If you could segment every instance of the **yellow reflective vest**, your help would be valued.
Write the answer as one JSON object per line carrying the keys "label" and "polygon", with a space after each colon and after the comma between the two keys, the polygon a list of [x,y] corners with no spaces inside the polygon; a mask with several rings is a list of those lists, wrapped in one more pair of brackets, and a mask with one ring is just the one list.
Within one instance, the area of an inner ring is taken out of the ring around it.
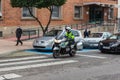
{"label": "yellow reflective vest", "polygon": [[73,32],[68,33],[68,31],[65,35],[66,38],[74,40],[75,36],[71,33]]}

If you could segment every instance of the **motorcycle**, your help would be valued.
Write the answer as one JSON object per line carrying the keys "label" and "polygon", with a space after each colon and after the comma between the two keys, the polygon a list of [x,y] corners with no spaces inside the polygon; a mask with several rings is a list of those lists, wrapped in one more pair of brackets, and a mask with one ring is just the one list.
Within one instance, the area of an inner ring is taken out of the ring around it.
{"label": "motorcycle", "polygon": [[76,52],[76,49],[75,44],[69,46],[69,40],[64,39],[60,40],[55,39],[54,42],[53,53],[53,57],[56,58],[60,56],[61,55],[69,54],[71,57],[75,56]]}

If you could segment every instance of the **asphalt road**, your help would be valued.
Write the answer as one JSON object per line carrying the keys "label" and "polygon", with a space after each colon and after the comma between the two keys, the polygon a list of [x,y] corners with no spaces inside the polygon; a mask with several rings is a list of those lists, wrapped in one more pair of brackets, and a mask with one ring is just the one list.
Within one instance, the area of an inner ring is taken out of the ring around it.
{"label": "asphalt road", "polygon": [[4,79],[15,80],[120,80],[120,58],[119,60],[120,54],[110,53],[100,53],[99,50],[95,49],[85,49],[87,50],[78,51],[75,57],[63,56],[61,58],[55,59],[52,56],[52,52],[40,52],[32,50],[27,50],[22,52],[14,53],[5,56],[1,58],[0,59],[0,80],[6,80]]}

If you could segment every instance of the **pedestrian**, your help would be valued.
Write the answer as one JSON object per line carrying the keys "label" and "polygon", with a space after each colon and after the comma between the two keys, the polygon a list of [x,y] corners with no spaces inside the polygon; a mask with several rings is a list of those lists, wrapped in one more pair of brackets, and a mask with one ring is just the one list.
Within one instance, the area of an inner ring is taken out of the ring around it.
{"label": "pedestrian", "polygon": [[17,47],[20,42],[22,46],[23,44],[22,40],[21,42],[22,29],[21,30],[20,25],[16,30],[16,35],[17,41],[16,45]]}
{"label": "pedestrian", "polygon": [[89,37],[91,33],[90,28],[88,31],[88,37]]}
{"label": "pedestrian", "polygon": [[85,29],[84,34],[84,38],[88,37],[88,33],[87,29]]}

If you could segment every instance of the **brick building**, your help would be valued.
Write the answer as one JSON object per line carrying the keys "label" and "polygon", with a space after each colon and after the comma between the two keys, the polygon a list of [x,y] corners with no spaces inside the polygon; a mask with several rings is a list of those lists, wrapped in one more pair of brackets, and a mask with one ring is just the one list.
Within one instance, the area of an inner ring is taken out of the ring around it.
{"label": "brick building", "polygon": [[[116,3],[117,5],[117,0],[67,0],[66,4],[65,4],[61,7],[54,7],[54,9],[52,17],[52,21],[50,25],[51,26],[61,25],[68,24],[77,24],[89,22],[104,21],[111,19],[116,19],[117,15],[117,8],[115,8]],[[27,9],[25,8],[12,8],[10,4],[10,0],[0,0],[0,31],[2,31],[3,35],[3,36],[11,34],[13,34],[15,30],[16,26],[20,25],[24,27],[22,28],[30,28],[37,27],[39,26],[37,22],[31,17]],[[41,21],[44,26],[47,22],[48,16],[49,15],[47,10],[45,9],[41,9],[31,8],[32,11],[34,15],[38,17]]]}

